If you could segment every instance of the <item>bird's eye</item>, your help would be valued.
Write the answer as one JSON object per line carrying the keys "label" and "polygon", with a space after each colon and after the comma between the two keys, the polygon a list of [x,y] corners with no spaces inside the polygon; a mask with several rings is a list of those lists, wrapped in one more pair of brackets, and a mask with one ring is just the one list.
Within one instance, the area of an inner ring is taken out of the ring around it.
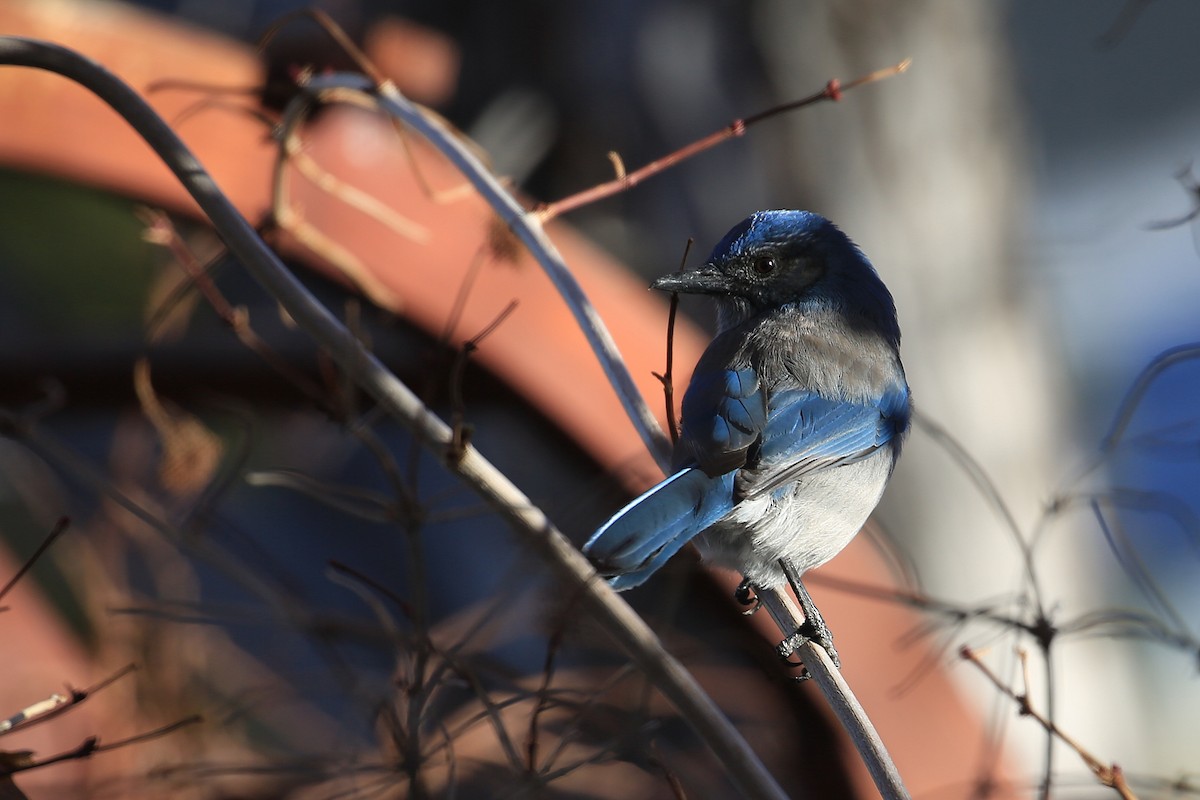
{"label": "bird's eye", "polygon": [[775,258],[768,256],[762,256],[755,259],[752,265],[753,271],[759,275],[768,275],[774,272],[778,266]]}

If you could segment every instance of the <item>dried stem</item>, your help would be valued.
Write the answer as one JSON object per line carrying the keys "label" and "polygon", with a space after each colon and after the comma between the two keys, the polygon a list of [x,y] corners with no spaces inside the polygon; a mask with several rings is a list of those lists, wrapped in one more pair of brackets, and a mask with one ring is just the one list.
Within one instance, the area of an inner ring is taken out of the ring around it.
{"label": "dried stem", "polygon": [[143,235],[146,240],[167,248],[220,320],[236,337],[240,343],[270,366],[312,401],[322,407],[326,406],[325,395],[321,388],[287,360],[281,357],[253,330],[247,310],[243,307],[233,306],[221,292],[212,279],[208,271],[199,261],[175,228],[168,215],[158,210],[142,208],[135,212],[147,227]]}
{"label": "dried stem", "polygon": [[66,761],[84,759],[98,753],[109,751],[161,737],[169,734],[181,728],[202,722],[200,715],[193,715],[176,722],[159,728],[109,743],[101,744],[99,738],[95,736],[88,737],[79,745],[71,750],[39,760],[32,759],[16,761],[0,765],[0,778]]}
{"label": "dried stem", "polygon": [[130,664],[90,687],[83,689],[74,689],[68,686],[66,694],[55,693],[46,699],[33,704],[7,719],[0,722],[0,736],[19,729],[23,729],[59,716],[71,708],[83,702],[95,693],[106,688],[116,681],[134,671],[136,666]]}
{"label": "dried stem", "polygon": [[[668,433],[674,446],[677,442],[679,433],[676,420],[674,397],[673,365],[674,359],[674,334],[679,300],[678,293],[672,291],[669,308],[666,337],[666,345],[665,368],[663,374],[653,373],[663,386],[665,409],[668,426]],[[688,238],[678,271],[682,272],[686,265],[687,258],[695,239]]]}
{"label": "dried stem", "polygon": [[70,520],[66,517],[61,517],[46,537],[42,541],[34,552],[25,562],[5,585],[0,590],[0,600],[2,600],[48,549],[69,526]]}
{"label": "dried stem", "polygon": [[619,166],[615,179],[542,206],[536,211],[543,223],[570,211],[622,192],[690,158],[730,139],[742,136],[750,126],[772,117],[823,101],[838,101],[846,91],[891,77],[906,71],[911,64],[911,59],[906,59],[898,64],[875,71],[845,84],[831,78],[823,89],[804,98],[774,107],[730,123],[725,127],[664,156],[632,172],[625,172],[623,164]]}
{"label": "dried stem", "polygon": [[[965,646],[960,649],[961,658],[975,665],[986,678],[999,690],[1017,704],[1019,715],[1029,717],[1041,725],[1046,732],[1065,744],[1077,754],[1101,784],[1114,789],[1123,800],[1137,800],[1136,796],[1128,786],[1121,768],[1115,764],[1109,765],[1103,763],[1051,720],[1045,717],[1034,708],[1026,690],[1019,693],[1002,681],[979,657],[975,651]],[[1023,668],[1027,657],[1021,652]]]}
{"label": "dried stem", "polygon": [[471,430],[466,421],[466,406],[462,391],[466,367],[471,355],[478,347],[480,342],[504,322],[518,306],[518,300],[511,300],[495,318],[477,334],[463,343],[456,356],[450,378],[451,425],[453,432],[453,439],[445,457],[452,461],[461,457],[469,440]]}

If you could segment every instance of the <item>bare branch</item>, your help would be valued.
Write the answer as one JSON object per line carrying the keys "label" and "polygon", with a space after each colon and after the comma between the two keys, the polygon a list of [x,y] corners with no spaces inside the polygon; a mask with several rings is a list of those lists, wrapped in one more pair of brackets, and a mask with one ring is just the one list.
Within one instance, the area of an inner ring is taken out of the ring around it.
{"label": "bare branch", "polygon": [[199,723],[203,719],[198,715],[193,715],[174,723],[140,734],[106,744],[100,744],[99,738],[94,736],[88,737],[75,748],[40,760],[30,758],[17,760],[0,765],[0,778],[66,761],[86,759],[95,754],[112,750],[162,737],[184,727]]}
{"label": "bare branch", "polygon": [[[653,373],[656,378],[662,383],[663,389],[668,432],[673,445],[677,443],[678,437],[678,430],[676,420],[674,397],[674,376],[673,372],[674,356],[674,334],[679,301],[678,294],[672,291],[669,309],[666,336],[666,347],[665,366],[663,374]],[[686,265],[687,258],[694,240],[690,237],[686,243],[678,271],[683,272]]]}
{"label": "bare branch", "polygon": [[686,160],[730,139],[742,136],[750,126],[775,116],[823,101],[839,101],[845,92],[866,84],[892,77],[906,71],[911,64],[911,59],[906,59],[896,65],[875,71],[845,84],[834,78],[829,80],[823,89],[802,99],[783,104],[732,122],[725,127],[660,158],[630,173],[626,172],[622,162],[617,161],[617,176],[614,180],[592,187],[560,200],[540,206],[537,213],[544,222],[583,206],[622,192]]}
{"label": "bare branch", "polygon": [[[1121,768],[1115,764],[1106,765],[1050,720],[1037,711],[1032,705],[1027,693],[1019,693],[1002,681],[979,657],[971,648],[965,646],[960,649],[960,657],[975,665],[980,671],[994,686],[1018,705],[1018,713],[1033,719],[1045,729],[1047,733],[1061,741],[1073,750],[1080,757],[1102,785],[1113,788],[1123,800],[1137,800],[1136,796],[1128,786]],[[1023,664],[1026,659],[1022,653]]]}
{"label": "bare branch", "polygon": [[[825,696],[838,720],[850,736],[868,769],[877,788],[885,800],[898,800],[910,798],[897,769],[873,724],[825,649],[811,641],[806,641],[797,649],[810,676]],[[789,595],[781,588],[758,590],[758,598],[767,609],[778,628],[789,633],[798,630],[803,622],[803,616]]]}
{"label": "bare branch", "polygon": [[33,566],[47,550],[69,526],[70,522],[69,518],[62,516],[34,552],[25,562],[5,585],[0,590],[0,601],[4,598],[19,581]]}

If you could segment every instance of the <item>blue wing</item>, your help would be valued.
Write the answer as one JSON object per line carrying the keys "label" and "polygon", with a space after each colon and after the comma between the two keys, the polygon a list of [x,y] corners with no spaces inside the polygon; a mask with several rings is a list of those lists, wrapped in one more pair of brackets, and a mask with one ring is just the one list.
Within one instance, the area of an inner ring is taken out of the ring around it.
{"label": "blue wing", "polygon": [[721,370],[694,376],[683,401],[683,429],[677,452],[680,470],[621,509],[589,539],[583,550],[618,591],[639,585],[698,534],[728,514],[740,499],[777,489],[813,471],[830,468],[865,457],[901,437],[908,424],[908,390],[902,385],[873,403],[856,403],[829,399],[806,390],[784,390],[769,398],[752,367],[739,370]]}
{"label": "blue wing", "polygon": [[902,384],[873,402],[861,403],[829,399],[805,390],[788,390],[777,394],[771,399],[768,423],[763,433],[752,468],[758,473],[754,481],[738,488],[746,496],[755,496],[778,488],[814,471],[831,468],[862,459],[889,444],[898,444],[908,428],[910,413],[908,388]]}
{"label": "blue wing", "polygon": [[767,423],[766,395],[755,369],[749,367],[739,370],[727,369],[708,371],[696,371],[682,401],[682,430],[677,455],[678,466],[697,465],[710,475],[724,474],[745,464],[747,453],[756,442]]}

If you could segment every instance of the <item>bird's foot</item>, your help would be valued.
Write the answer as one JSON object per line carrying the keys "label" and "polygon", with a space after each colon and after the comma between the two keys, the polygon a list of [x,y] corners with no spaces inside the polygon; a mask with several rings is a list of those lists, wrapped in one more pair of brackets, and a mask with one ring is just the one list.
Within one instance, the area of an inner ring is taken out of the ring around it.
{"label": "bird's foot", "polygon": [[836,668],[841,669],[840,657],[834,645],[831,632],[818,612],[813,616],[808,616],[806,608],[806,620],[800,627],[797,634],[819,646],[825,650]]}
{"label": "bird's foot", "polygon": [[734,592],[735,600],[743,606],[748,606],[747,609],[741,612],[744,616],[748,616],[752,615],[758,611],[762,603],[749,579],[744,579],[736,588]]}
{"label": "bird's foot", "polygon": [[811,624],[811,618],[806,618],[805,622],[792,635],[776,644],[776,652],[790,668],[802,670],[796,677],[796,681],[805,681],[812,678],[804,662],[791,659],[797,650],[806,643],[811,642],[825,650],[836,668],[840,669],[841,665],[840,658],[833,644],[831,632],[818,615],[817,620],[819,624]]}
{"label": "bird's foot", "polygon": [[781,562],[788,580],[796,594],[801,610],[804,615],[804,621],[793,635],[778,647],[782,648],[785,644],[794,643],[784,658],[806,641],[811,641],[825,650],[836,668],[840,669],[841,665],[840,658],[833,644],[832,633],[800,579],[799,572],[786,560]]}

